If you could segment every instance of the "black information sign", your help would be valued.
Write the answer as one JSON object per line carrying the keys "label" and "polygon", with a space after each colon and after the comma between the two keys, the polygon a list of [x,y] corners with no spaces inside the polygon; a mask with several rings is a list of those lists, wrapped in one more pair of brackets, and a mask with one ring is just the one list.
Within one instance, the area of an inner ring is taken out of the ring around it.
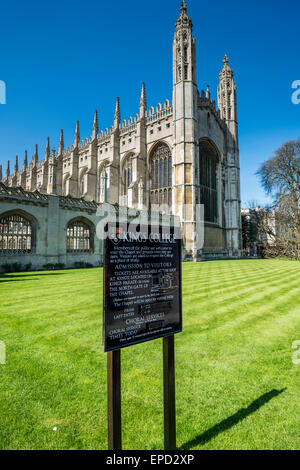
{"label": "black information sign", "polygon": [[180,332],[182,328],[181,279],[181,241],[178,228],[174,228],[143,226],[133,226],[121,223],[116,227],[108,224],[109,235],[104,244],[105,256],[104,281],[103,337],[104,351],[106,352]]}

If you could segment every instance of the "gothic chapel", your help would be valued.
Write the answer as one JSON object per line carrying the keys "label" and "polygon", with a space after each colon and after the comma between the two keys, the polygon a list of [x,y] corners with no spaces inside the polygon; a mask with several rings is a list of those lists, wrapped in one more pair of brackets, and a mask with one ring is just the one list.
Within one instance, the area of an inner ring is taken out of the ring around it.
{"label": "gothic chapel", "polygon": [[[209,88],[199,93],[196,80],[196,43],[191,19],[188,15],[186,2],[182,1],[179,18],[176,23],[173,45],[173,95],[172,104],[167,101],[154,107],[147,108],[145,84],[143,82],[140,99],[139,113],[121,122],[119,97],[117,98],[113,126],[99,133],[97,110],[94,116],[92,135],[84,140],[80,139],[79,121],[77,121],[73,145],[65,149],[62,130],[57,151],[51,151],[48,137],[44,159],[39,161],[37,145],[31,161],[28,164],[26,151],[22,168],[18,168],[18,157],[12,174],[8,162],[6,176],[0,172],[0,258],[9,252],[15,257],[24,253],[36,256],[43,253],[43,262],[51,259],[71,263],[68,254],[79,255],[79,259],[90,259],[93,263],[99,258],[95,250],[98,243],[91,239],[95,235],[96,207],[105,202],[138,209],[156,204],[163,205],[165,211],[180,217],[182,224],[186,259],[200,259],[222,257],[238,257],[241,253],[241,226],[240,181],[236,86],[227,56],[224,57],[217,93],[218,105],[212,100]],[[53,236],[53,227],[42,237],[50,237],[52,241],[44,249],[39,241],[39,214],[35,206],[39,206],[40,213],[48,205],[51,209],[52,218],[59,217],[54,210],[63,211],[68,207],[56,228],[59,234]],[[195,229],[195,208],[197,204],[204,204],[204,246],[200,251],[194,246],[193,236]],[[30,226],[30,237],[24,243],[16,237],[16,242],[8,242],[14,239],[13,224],[9,222],[18,217],[19,225]],[[31,208],[30,199],[35,200]]]}

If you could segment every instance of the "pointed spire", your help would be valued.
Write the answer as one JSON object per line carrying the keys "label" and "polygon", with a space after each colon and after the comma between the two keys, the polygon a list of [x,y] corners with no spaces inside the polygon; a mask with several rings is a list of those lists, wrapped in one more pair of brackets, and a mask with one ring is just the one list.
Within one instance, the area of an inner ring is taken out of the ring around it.
{"label": "pointed spire", "polygon": [[187,13],[187,5],[185,1],[183,0],[181,4],[181,9],[180,7],[181,13]]}
{"label": "pointed spire", "polygon": [[119,96],[118,98],[117,96],[116,101],[116,105],[114,119],[114,127],[117,128],[119,127],[121,119],[120,108]]}
{"label": "pointed spire", "polygon": [[3,178],[2,173],[2,165],[0,165],[0,182]]}
{"label": "pointed spire", "polygon": [[10,175],[10,162],[8,159],[6,173],[6,177],[7,179]]}
{"label": "pointed spire", "polygon": [[25,150],[24,159],[23,166],[23,170],[26,170],[28,163],[27,154],[27,150]]}
{"label": "pointed spire", "polygon": [[192,22],[187,13],[187,5],[185,1],[183,0],[181,4],[180,11],[180,15],[176,23],[176,27],[184,26],[188,26],[193,27]]}
{"label": "pointed spire", "polygon": [[93,127],[93,131],[92,136],[93,140],[97,139],[99,130],[98,123],[98,115],[97,110],[95,110],[94,115]]}
{"label": "pointed spire", "polygon": [[79,122],[77,119],[76,126],[74,140],[74,147],[77,148],[79,146],[80,142],[80,135],[79,126]]}
{"label": "pointed spire", "polygon": [[64,150],[64,144],[63,129],[61,129],[59,143],[58,151],[58,155],[62,155]]}
{"label": "pointed spire", "polygon": [[48,136],[47,141],[45,153],[45,159],[48,160],[50,156],[50,139]]}
{"label": "pointed spire", "polygon": [[206,93],[206,97],[209,101],[211,98],[210,88],[208,84],[207,86]]}
{"label": "pointed spire", "polygon": [[16,155],[16,157],[14,169],[14,173],[15,175],[18,171],[18,155]]}
{"label": "pointed spire", "polygon": [[142,86],[140,100],[140,116],[141,118],[145,116],[147,111],[147,104],[146,95],[145,84],[143,81]]}
{"label": "pointed spire", "polygon": [[231,75],[233,73],[232,70],[229,65],[229,59],[227,54],[226,53],[223,60],[223,64],[224,64],[220,74],[221,77],[221,74],[225,71],[229,73]]}
{"label": "pointed spire", "polygon": [[33,163],[36,164],[38,160],[38,146],[36,143],[35,147],[35,151],[32,158]]}

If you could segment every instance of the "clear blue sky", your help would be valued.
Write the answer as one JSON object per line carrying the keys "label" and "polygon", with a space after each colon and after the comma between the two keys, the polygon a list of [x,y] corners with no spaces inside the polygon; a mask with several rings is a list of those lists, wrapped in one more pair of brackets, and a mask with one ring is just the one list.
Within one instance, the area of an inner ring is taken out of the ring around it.
{"label": "clear blue sky", "polygon": [[[122,119],[127,119],[138,111],[141,82],[145,80],[149,107],[172,97],[172,42],[175,22],[179,14],[180,0],[125,1],[65,0],[17,0],[13,2],[1,2],[0,39],[1,48],[0,77],[7,84],[7,105],[0,105],[0,162],[5,166],[8,158],[13,168],[16,153],[22,161],[25,147],[31,157],[37,142],[41,159],[44,155],[46,139],[50,135],[51,147],[57,147],[60,128],[64,129],[66,146],[72,143],[76,119],[80,120],[81,137],[91,135],[94,108],[98,108],[100,130],[113,124],[115,97],[120,96]],[[263,204],[267,200],[254,174],[261,162],[268,158],[282,142],[300,137],[300,106],[291,103],[291,85],[294,80],[300,80],[300,44],[299,37],[300,3],[296,0],[213,1],[188,0],[188,11],[193,21],[197,40],[197,67],[198,85],[201,90],[209,82],[215,100],[219,72],[224,54],[228,53],[238,87],[238,110],[240,141],[242,201],[244,205],[251,199]]]}

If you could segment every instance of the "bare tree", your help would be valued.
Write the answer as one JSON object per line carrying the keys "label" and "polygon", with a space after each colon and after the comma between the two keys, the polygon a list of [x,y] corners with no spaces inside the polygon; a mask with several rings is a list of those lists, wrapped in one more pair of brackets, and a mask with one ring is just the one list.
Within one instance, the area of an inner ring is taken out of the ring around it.
{"label": "bare tree", "polygon": [[279,149],[275,151],[275,155],[262,164],[257,173],[267,194],[272,196],[275,199],[272,208],[275,212],[275,221],[276,219],[274,238],[275,236],[275,242],[272,247],[271,251],[273,255],[293,257],[300,257],[300,139],[288,142],[282,145]]}

